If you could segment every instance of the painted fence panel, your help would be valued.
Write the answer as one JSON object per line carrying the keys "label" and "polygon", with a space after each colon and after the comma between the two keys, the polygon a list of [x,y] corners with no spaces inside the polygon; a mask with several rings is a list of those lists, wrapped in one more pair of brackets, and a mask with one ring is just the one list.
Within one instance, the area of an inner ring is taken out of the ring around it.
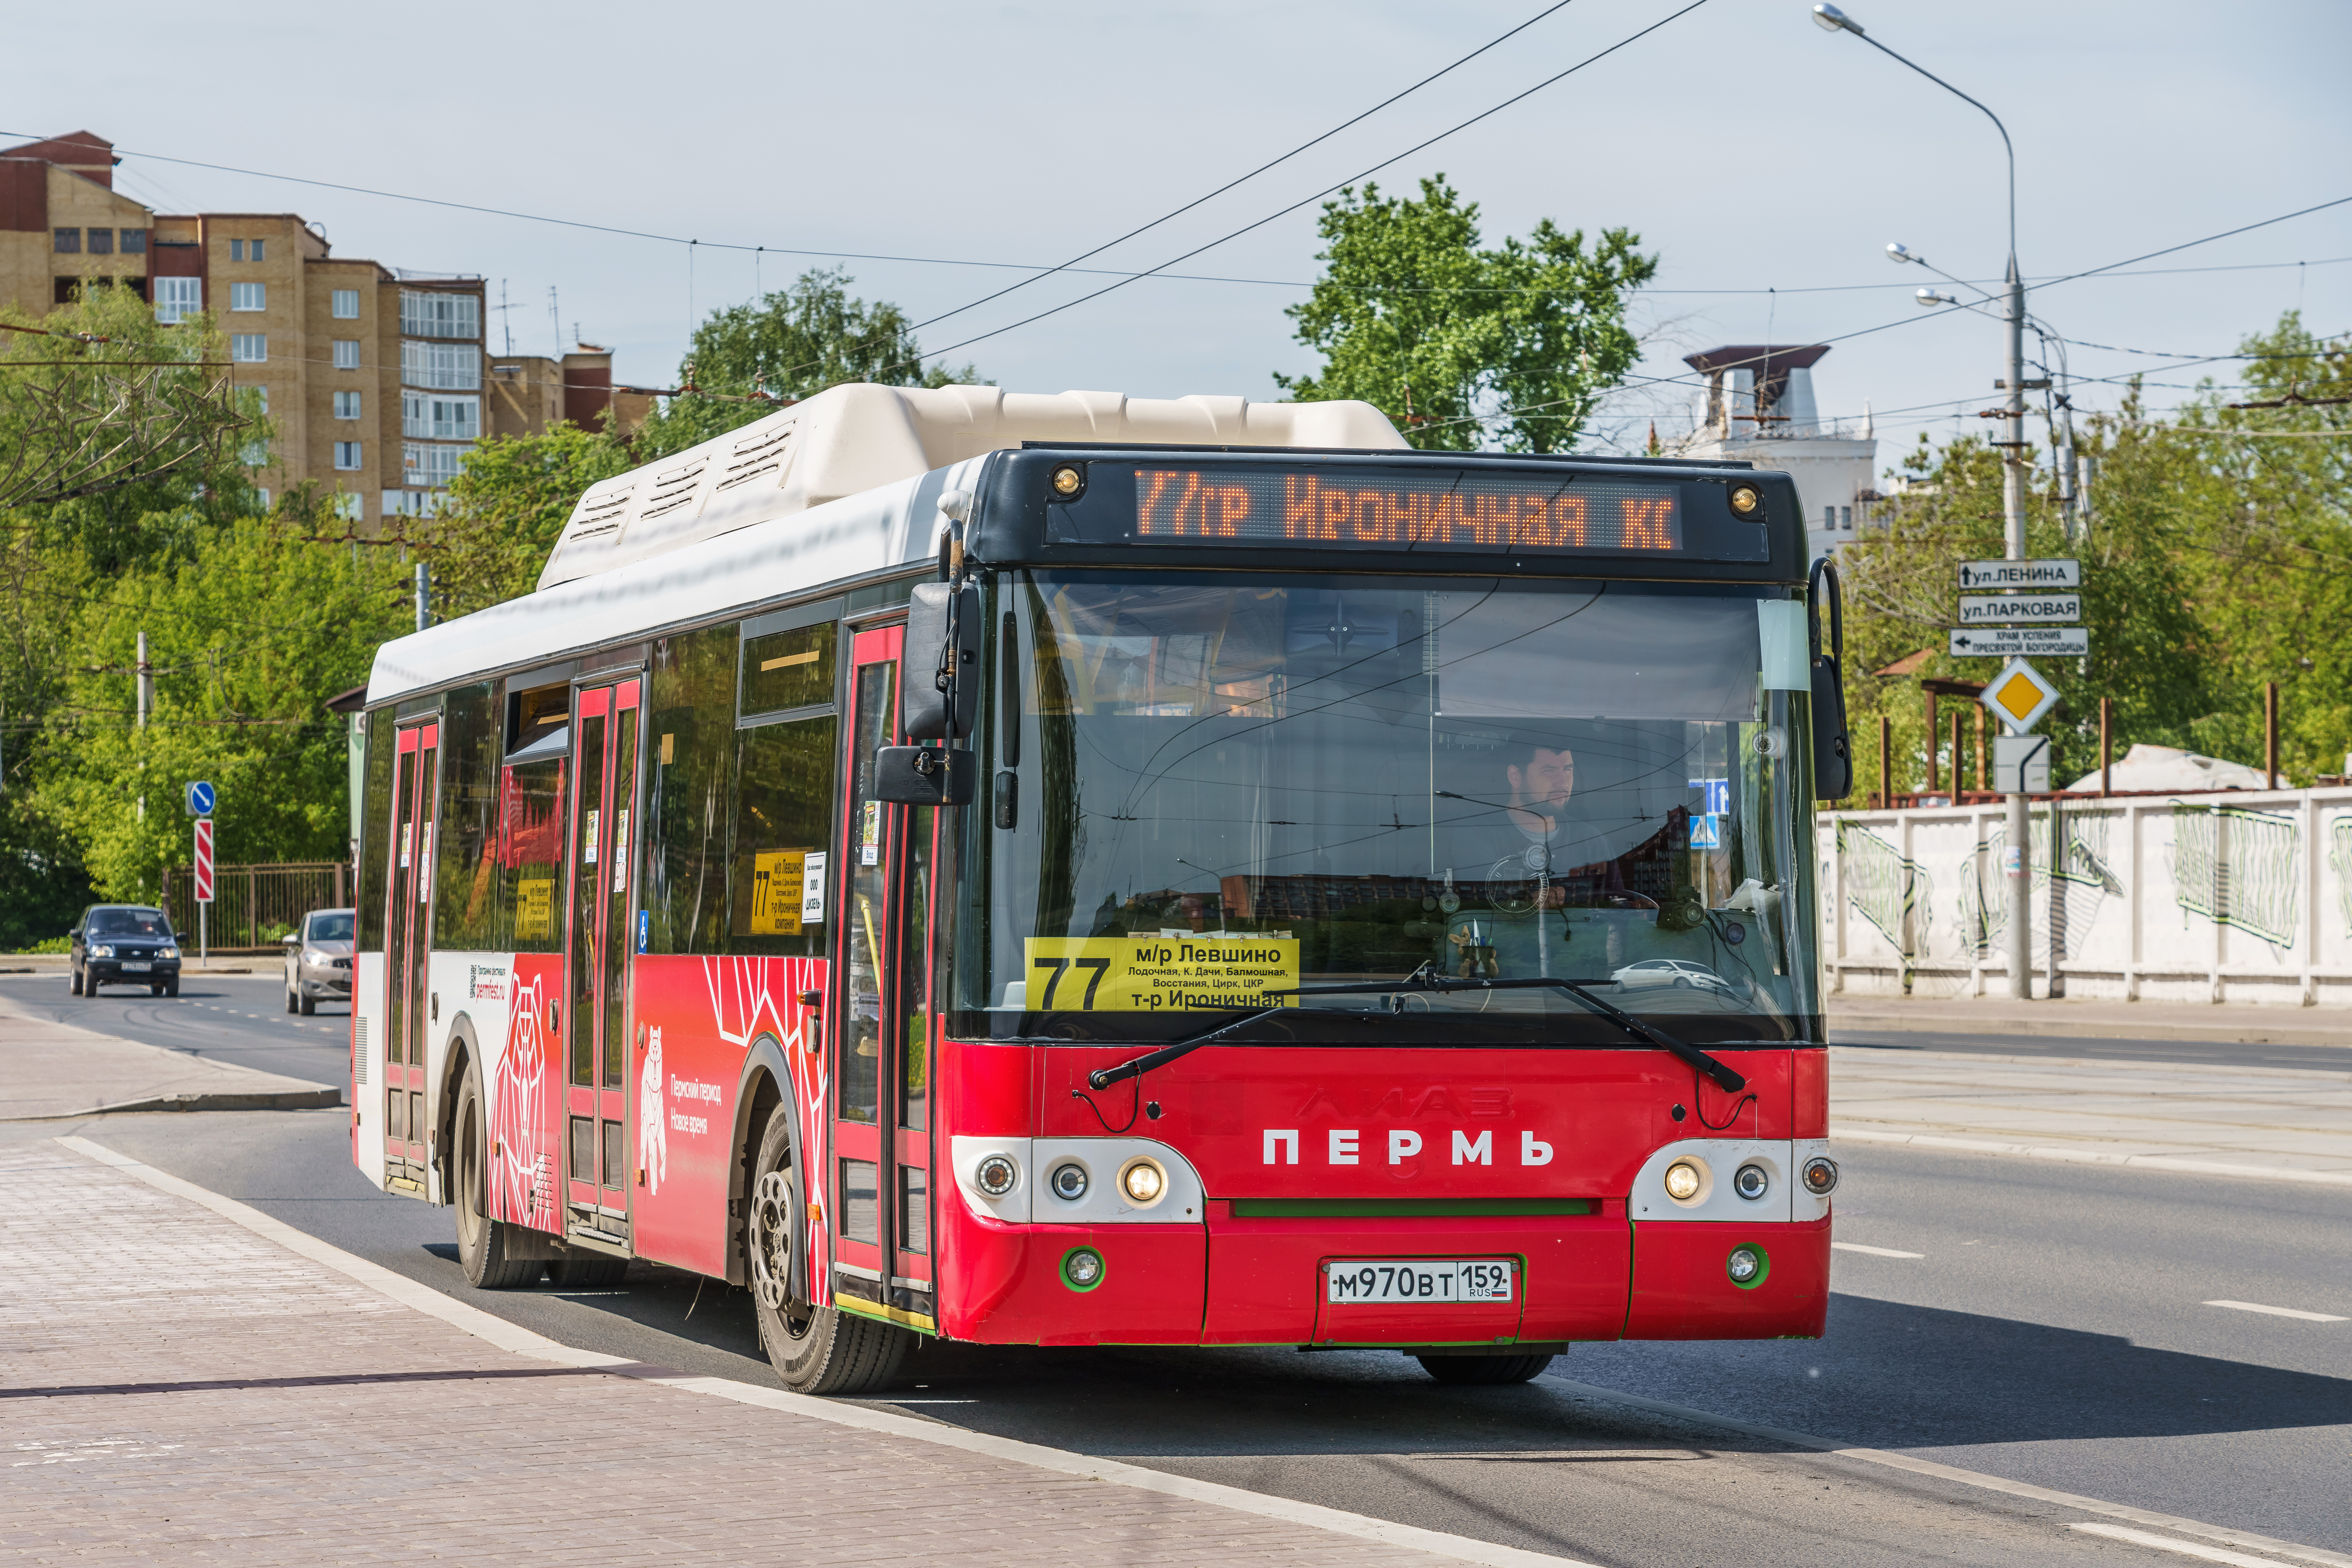
{"label": "painted fence panel", "polygon": [[[2352,788],[2032,802],[2028,858],[2032,888],[2034,994],[2128,999],[2352,1005]],[[1832,994],[2007,994],[2006,816],[2002,805],[1990,805],[1821,814],[1816,821],[1824,908],[1823,962]]]}

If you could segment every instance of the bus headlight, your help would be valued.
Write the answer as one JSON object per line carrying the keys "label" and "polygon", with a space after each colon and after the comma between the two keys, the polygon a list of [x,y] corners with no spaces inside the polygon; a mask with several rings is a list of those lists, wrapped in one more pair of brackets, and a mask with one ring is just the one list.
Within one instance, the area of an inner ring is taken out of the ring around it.
{"label": "bus headlight", "polygon": [[1089,1185],[1089,1178],[1084,1167],[1074,1163],[1066,1163],[1056,1167],[1049,1178],[1049,1186],[1055,1195],[1066,1202],[1077,1202],[1085,1196]]}
{"label": "bus headlight", "polygon": [[1816,1156],[1805,1162],[1801,1173],[1801,1179],[1806,1189],[1815,1196],[1827,1196],[1836,1188],[1839,1179],[1839,1170],[1834,1162],[1825,1156]]}
{"label": "bus headlight", "polygon": [[1688,1202],[1697,1196],[1704,1184],[1703,1174],[1696,1163],[1687,1160],[1677,1160],[1669,1165],[1664,1174],[1664,1185],[1669,1196],[1679,1202]]}
{"label": "bus headlight", "polygon": [[1158,1201],[1167,1189],[1166,1174],[1156,1161],[1144,1157],[1130,1161],[1118,1174],[1119,1186],[1129,1201],[1137,1207],[1147,1207]]}
{"label": "bus headlight", "polygon": [[1755,1201],[1764,1198],[1769,1189],[1770,1177],[1762,1166],[1751,1163],[1742,1165],[1736,1173],[1733,1182],[1734,1190],[1743,1200]]}
{"label": "bus headlight", "polygon": [[1727,1273],[1732,1283],[1742,1289],[1752,1289],[1762,1283],[1769,1274],[1769,1258],[1762,1248],[1753,1244],[1742,1244],[1732,1250],[1727,1261]]}
{"label": "bus headlight", "polygon": [[1018,1166],[1010,1157],[1002,1153],[992,1153],[981,1161],[974,1173],[974,1182],[985,1195],[993,1198],[1004,1196],[1013,1190],[1018,1180]]}
{"label": "bus headlight", "polygon": [[1080,1292],[1090,1291],[1101,1282],[1105,1273],[1105,1263],[1099,1253],[1089,1247],[1072,1249],[1063,1259],[1061,1271],[1064,1281],[1068,1288]]}

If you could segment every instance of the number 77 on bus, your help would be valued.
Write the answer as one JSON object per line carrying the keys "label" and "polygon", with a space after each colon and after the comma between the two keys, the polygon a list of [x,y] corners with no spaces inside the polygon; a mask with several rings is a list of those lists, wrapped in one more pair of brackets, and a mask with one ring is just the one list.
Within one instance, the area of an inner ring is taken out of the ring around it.
{"label": "number 77 on bus", "polygon": [[880,1388],[923,1337],[998,1344],[1340,1345],[1396,1349],[1446,1384],[1522,1381],[1575,1340],[1808,1337],[1823,1330],[1832,1217],[1811,809],[1848,788],[1834,570],[1806,567],[1803,520],[1788,478],[1737,465],[1416,452],[1369,405],[841,386],[581,495],[532,595],[384,645],[369,684],[352,1048],[353,1161],[382,1187],[453,1207],[462,1267],[475,1286],[618,1284],[637,1258],[747,1287],[765,1350],[789,1387],[835,1394]]}

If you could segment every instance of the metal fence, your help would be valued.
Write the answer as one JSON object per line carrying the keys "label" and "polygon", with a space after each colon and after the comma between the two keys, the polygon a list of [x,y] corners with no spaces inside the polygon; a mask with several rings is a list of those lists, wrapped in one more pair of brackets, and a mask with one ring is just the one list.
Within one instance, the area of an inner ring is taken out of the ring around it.
{"label": "metal fence", "polygon": [[[275,952],[279,939],[294,931],[304,914],[315,909],[349,907],[350,868],[341,861],[222,866],[215,868],[215,900],[206,917],[207,946],[212,953]],[[163,905],[184,942],[191,942],[197,933],[198,917],[192,867],[179,867],[167,873]]]}

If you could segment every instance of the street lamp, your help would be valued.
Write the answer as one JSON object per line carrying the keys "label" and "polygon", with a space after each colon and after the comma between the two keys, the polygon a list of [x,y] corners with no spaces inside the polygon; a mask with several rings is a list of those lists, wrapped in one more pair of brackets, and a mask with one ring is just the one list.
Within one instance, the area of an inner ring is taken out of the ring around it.
{"label": "street lamp", "polygon": [[[2006,279],[2007,374],[2000,386],[2005,395],[2003,426],[2005,555],[2011,560],[2025,559],[2024,479],[2024,404],[2022,338],[2026,314],[2024,290],[2017,260],[2014,148],[2005,126],[1986,105],[1874,38],[1836,5],[1824,3],[1812,6],[1813,20],[1825,30],[1851,34],[1985,113],[2001,135],[2007,158],[2009,251]],[[2031,884],[2024,859],[2030,832],[2025,796],[2012,792],[2007,796],[2007,866],[2010,897],[2008,956],[2012,997],[2031,999]],[[1898,262],[1915,259],[1900,244],[1888,246],[1889,257]],[[1939,299],[1923,289],[1916,297],[1922,305],[1936,303]]]}

